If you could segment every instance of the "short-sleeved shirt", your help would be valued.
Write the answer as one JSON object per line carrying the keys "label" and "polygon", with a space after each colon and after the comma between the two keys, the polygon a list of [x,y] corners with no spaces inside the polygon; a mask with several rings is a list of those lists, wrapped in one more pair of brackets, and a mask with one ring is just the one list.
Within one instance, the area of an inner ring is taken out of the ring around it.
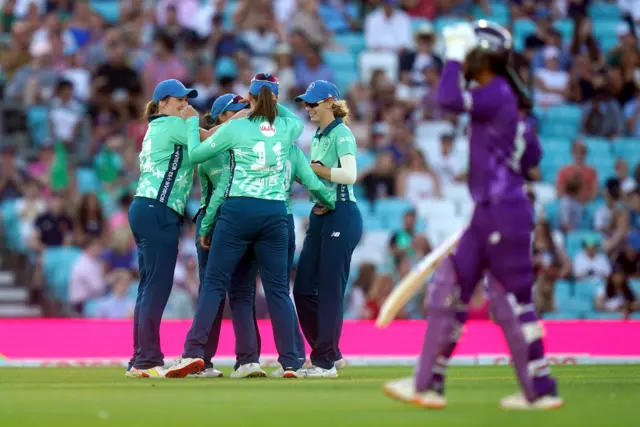
{"label": "short-sleeved shirt", "polygon": [[139,156],[141,173],[135,196],[154,199],[166,205],[180,215],[184,215],[184,211],[193,183],[193,166],[189,158],[187,150],[187,128],[185,120],[181,117],[160,115],[150,118],[149,127],[143,141],[142,151]]}
{"label": "short-sleeved shirt", "polygon": [[73,228],[73,222],[71,218],[64,214],[60,215],[55,215],[50,212],[46,212],[38,217],[35,222],[35,228],[40,232],[40,239],[43,244],[48,247],[52,247],[63,246],[65,235],[72,232]]}
{"label": "short-sleeved shirt", "polygon": [[[355,137],[349,128],[343,123],[342,119],[338,118],[331,123],[321,132],[318,130],[313,137],[311,148],[311,161],[320,161],[325,167],[332,168],[340,168],[340,158],[350,154],[355,156],[357,152],[357,147]],[[335,192],[336,197],[336,201],[356,201],[353,189],[353,185],[337,184],[325,179],[321,179],[324,185]],[[318,201],[312,196],[311,201],[316,202]]]}
{"label": "short-sleeved shirt", "polygon": [[200,163],[211,159],[225,152],[229,153],[230,178],[225,193],[225,197],[249,197],[270,200],[286,200],[284,181],[284,162],[291,147],[303,130],[303,122],[298,117],[276,117],[272,124],[260,117],[229,121],[219,128],[217,132],[201,143],[199,141],[198,123],[197,118],[188,119],[189,133],[189,157],[195,163]]}

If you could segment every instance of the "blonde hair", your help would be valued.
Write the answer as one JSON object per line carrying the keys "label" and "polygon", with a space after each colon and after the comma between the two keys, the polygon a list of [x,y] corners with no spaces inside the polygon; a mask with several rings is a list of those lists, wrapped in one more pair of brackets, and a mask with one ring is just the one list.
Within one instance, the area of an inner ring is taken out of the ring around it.
{"label": "blonde hair", "polygon": [[145,106],[144,115],[145,119],[158,114],[159,112],[159,105],[153,101],[149,101]]}
{"label": "blonde hair", "polygon": [[346,100],[340,100],[334,102],[332,106],[332,110],[334,117],[338,118],[342,118],[343,122],[348,125],[350,117],[350,112]]}

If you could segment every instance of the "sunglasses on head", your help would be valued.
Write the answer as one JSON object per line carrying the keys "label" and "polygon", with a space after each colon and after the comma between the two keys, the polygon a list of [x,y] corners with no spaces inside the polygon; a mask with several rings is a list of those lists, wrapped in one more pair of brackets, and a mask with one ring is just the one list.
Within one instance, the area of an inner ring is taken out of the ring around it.
{"label": "sunglasses on head", "polygon": [[252,82],[256,81],[260,81],[272,83],[278,85],[279,85],[279,81],[277,77],[273,75],[265,73],[260,73],[256,75],[253,77]]}
{"label": "sunglasses on head", "polygon": [[237,104],[242,102],[243,101],[243,97],[240,95],[235,95],[225,106],[222,111],[226,111],[229,106],[233,104]]}

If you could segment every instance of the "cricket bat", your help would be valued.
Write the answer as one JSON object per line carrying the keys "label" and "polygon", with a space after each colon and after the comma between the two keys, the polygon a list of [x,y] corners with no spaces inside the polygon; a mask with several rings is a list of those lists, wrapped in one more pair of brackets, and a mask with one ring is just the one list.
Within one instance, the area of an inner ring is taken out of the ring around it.
{"label": "cricket bat", "polygon": [[407,303],[423,288],[425,281],[433,272],[441,261],[455,248],[466,227],[463,227],[444,241],[443,243],[430,253],[408,274],[404,277],[387,298],[381,308],[376,321],[376,326],[382,329],[388,326]]}

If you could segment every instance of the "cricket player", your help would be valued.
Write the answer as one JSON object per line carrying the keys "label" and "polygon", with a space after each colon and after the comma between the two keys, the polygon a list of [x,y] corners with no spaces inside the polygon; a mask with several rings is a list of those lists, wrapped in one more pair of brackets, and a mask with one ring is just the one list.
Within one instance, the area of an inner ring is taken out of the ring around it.
{"label": "cricket player", "polygon": [[[304,102],[311,121],[319,127],[311,144],[311,167],[325,185],[334,192],[336,201],[335,210],[325,213],[322,207],[317,205],[310,216],[309,225],[300,257],[294,287],[294,297],[302,331],[311,347],[311,367],[304,369],[304,376],[311,378],[334,378],[338,376],[335,361],[344,362],[339,349],[339,343],[343,320],[343,304],[349,273],[352,254],[362,236],[363,227],[361,214],[357,205],[353,190],[357,175],[356,162],[357,145],[351,130],[347,127],[348,109],[345,102],[340,100],[340,94],[335,85],[327,81],[319,80],[310,84],[305,93],[296,98],[296,102]],[[316,198],[312,196],[312,201],[317,202]]]}
{"label": "cricket player", "polygon": [[[448,363],[467,319],[467,306],[476,285],[486,271],[490,306],[494,319],[502,329],[511,354],[522,392],[503,399],[500,403],[503,408],[516,410],[555,409],[563,406],[563,400],[557,396],[557,384],[551,373],[544,354],[541,326],[533,309],[532,288],[535,279],[531,252],[531,234],[533,227],[533,209],[524,191],[524,181],[521,164],[532,166],[533,161],[523,162],[522,156],[527,152],[525,139],[519,129],[519,106],[528,100],[509,64],[512,42],[507,30],[496,24],[480,21],[475,24],[459,24],[445,28],[443,33],[447,59],[438,91],[439,102],[445,108],[458,113],[469,112],[471,119],[469,189],[476,205],[470,224],[462,236],[454,253],[439,264],[430,285],[428,297],[428,326],[415,377],[387,383],[384,388],[387,395],[429,409],[443,409],[446,405],[444,386]],[[479,86],[470,91],[461,90],[460,83],[461,71],[468,82],[474,80]]]}
{"label": "cricket player", "polygon": [[303,123],[298,117],[277,117],[279,84],[275,76],[260,73],[253,78],[249,90],[250,116],[224,124],[211,137],[200,143],[197,112],[190,108],[185,115],[189,134],[189,156],[194,163],[203,162],[224,152],[230,152],[230,177],[210,245],[215,248],[216,256],[209,257],[205,274],[205,281],[200,294],[196,314],[186,340],[183,358],[166,372],[168,378],[182,377],[201,370],[204,366],[203,351],[217,312],[210,307],[218,307],[231,285],[231,277],[249,246],[253,245],[271,317],[280,364],[283,368],[285,378],[298,378],[302,362],[297,356],[295,345],[296,316],[289,292],[287,269],[288,236],[284,181],[284,162],[291,147],[302,131]]}
{"label": "cricket player", "polygon": [[[236,345],[237,367],[247,360],[259,357],[261,344],[255,316],[255,281],[257,266],[252,252],[248,251],[241,260],[231,280],[238,285],[231,288],[229,294],[230,305],[232,309],[232,320],[236,336],[240,336],[251,342],[251,346]],[[194,220],[196,227],[196,242],[200,287],[204,284],[204,276],[210,249],[207,242],[200,239],[200,232],[205,214],[211,206],[210,211],[217,211],[224,196],[224,191],[214,192],[221,184],[224,189],[228,180],[229,154],[225,152],[198,165],[198,172],[201,184],[201,206]],[[218,97],[211,107],[210,115],[205,116],[207,132],[201,132],[201,138],[211,136],[217,129],[207,129],[216,127],[230,120],[243,118],[238,113],[249,106],[241,96],[229,93]],[[218,346],[225,303],[223,299],[220,305],[205,348],[204,359],[205,365],[202,371],[189,375],[195,377],[214,378],[223,376],[222,372],[214,368],[212,361]],[[205,220],[205,235],[209,236],[213,225],[207,225]],[[228,178],[221,181],[223,175]]]}
{"label": "cricket player", "polygon": [[161,351],[159,334],[161,319],[171,291],[185,206],[191,190],[194,170],[187,151],[187,125],[180,113],[188,106],[187,99],[196,97],[198,91],[186,88],[180,81],[171,79],[159,83],[154,90],[153,99],[147,104],[145,112],[149,125],[139,157],[141,172],[134,199],[129,209],[129,222],[138,250],[138,260],[140,279],[134,314],[134,354],[129,364],[127,376],[138,377],[162,377],[164,373],[164,356]]}

